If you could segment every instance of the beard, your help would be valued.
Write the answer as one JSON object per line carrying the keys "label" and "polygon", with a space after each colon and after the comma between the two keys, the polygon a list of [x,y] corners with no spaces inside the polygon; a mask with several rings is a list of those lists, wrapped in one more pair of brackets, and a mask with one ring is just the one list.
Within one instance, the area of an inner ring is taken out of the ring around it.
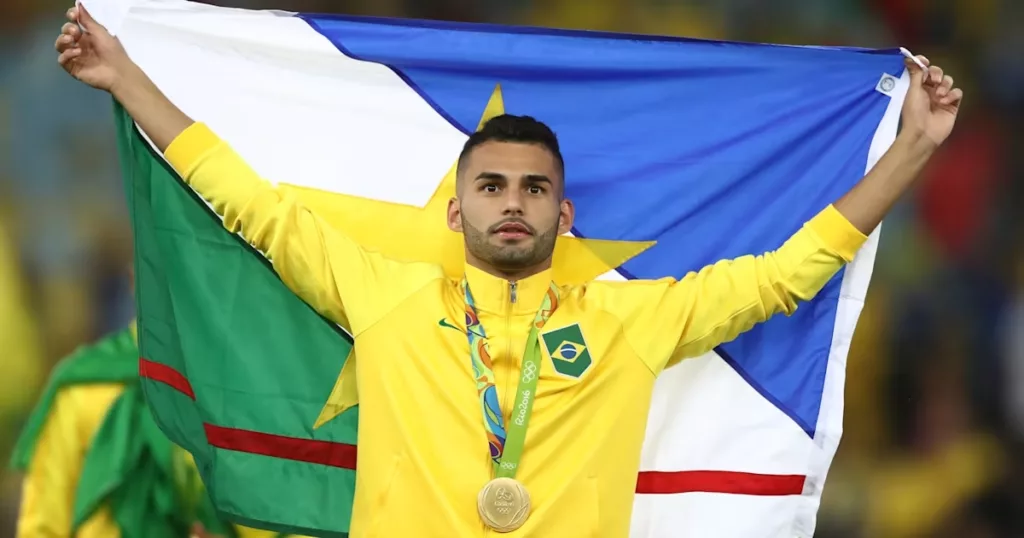
{"label": "beard", "polygon": [[478,259],[505,273],[513,273],[536,266],[549,259],[552,255],[557,237],[557,224],[549,229],[539,233],[531,228],[531,241],[527,240],[514,244],[496,245],[489,241],[491,235],[490,231],[482,231],[469,224],[463,216],[462,221],[464,239],[467,250]]}

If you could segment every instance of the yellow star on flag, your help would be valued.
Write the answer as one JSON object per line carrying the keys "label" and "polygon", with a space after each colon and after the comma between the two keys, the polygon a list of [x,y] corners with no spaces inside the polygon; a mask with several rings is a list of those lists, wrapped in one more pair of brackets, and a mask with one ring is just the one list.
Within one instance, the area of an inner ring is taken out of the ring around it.
{"label": "yellow star on flag", "polygon": [[[397,260],[428,262],[442,265],[451,278],[460,278],[464,272],[465,255],[462,236],[448,229],[446,217],[448,201],[455,196],[457,161],[452,166],[425,206],[421,207],[289,185],[281,186],[297,193],[301,200],[329,223],[363,246]],[[561,285],[587,282],[609,272],[654,245],[654,241],[644,242],[587,239],[564,235],[557,238],[553,261],[553,280]],[[501,88],[498,84],[489,100],[479,125],[505,112]]]}
{"label": "yellow star on flag", "polygon": [[[460,278],[464,271],[465,255],[462,237],[447,227],[447,207],[449,200],[455,196],[457,162],[455,162],[424,207],[420,207],[290,185],[280,187],[294,192],[309,208],[363,247],[397,260],[435,263],[442,266],[451,278]],[[554,281],[563,285],[584,283],[604,275],[654,245],[654,241],[643,242],[589,239],[562,235],[556,241],[552,270]],[[350,354],[323,409],[314,426],[318,428],[358,403],[355,379],[355,356]],[[497,85],[488,102],[478,126],[482,127],[489,119],[505,113],[501,86]]]}

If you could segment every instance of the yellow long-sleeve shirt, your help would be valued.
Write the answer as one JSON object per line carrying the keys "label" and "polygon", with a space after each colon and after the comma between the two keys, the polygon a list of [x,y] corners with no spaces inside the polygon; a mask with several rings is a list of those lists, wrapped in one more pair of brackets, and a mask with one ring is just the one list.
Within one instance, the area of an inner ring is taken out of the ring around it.
{"label": "yellow long-sleeve shirt", "polygon": [[[23,493],[16,534],[16,538],[72,538],[71,532],[75,492],[89,446],[112,405],[122,393],[124,386],[116,383],[74,385],[59,391],[39,437],[23,483]],[[80,527],[73,538],[118,538],[121,534],[107,506],[102,507]],[[239,538],[273,538],[278,533],[235,526]]]}
{"label": "yellow long-sleeve shirt", "polygon": [[[203,124],[195,123],[173,142],[164,155],[175,169],[223,218],[225,226],[265,253],[284,282],[317,311],[344,326],[354,336],[360,409],[358,474],[351,529],[351,537],[459,537],[490,536],[477,515],[476,494],[493,475],[464,329],[464,298],[458,281],[447,278],[440,267],[424,263],[402,263],[366,250],[310,212],[295,197],[263,180],[224,142]],[[541,336],[577,324],[591,365],[566,367],[566,357],[545,347],[524,453],[516,478],[528,488],[534,508],[527,523],[509,536],[554,537],[627,537],[646,419],[655,378],[668,364],[706,352],[777,313],[792,313],[799,301],[809,299],[852,257],[866,238],[830,205],[774,252],[723,261],[675,280],[613,282],[597,281],[577,286],[560,286],[561,300]],[[488,341],[501,403],[507,422],[529,327],[551,279],[550,270],[513,283],[467,266],[465,270]]]}
{"label": "yellow long-sleeve shirt", "polygon": [[[71,538],[74,498],[79,476],[92,438],[102,423],[108,410],[124,389],[122,384],[92,384],[74,386],[61,390],[56,396],[50,413],[39,437],[23,483],[23,493],[17,528],[17,538]],[[108,508],[104,505],[76,533],[75,538],[117,538],[119,532]]]}

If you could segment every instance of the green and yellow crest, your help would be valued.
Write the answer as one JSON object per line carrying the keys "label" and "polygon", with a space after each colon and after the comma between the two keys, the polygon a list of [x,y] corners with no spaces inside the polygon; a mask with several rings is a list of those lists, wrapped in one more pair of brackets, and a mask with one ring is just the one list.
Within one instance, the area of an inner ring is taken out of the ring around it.
{"label": "green and yellow crest", "polygon": [[543,333],[541,338],[552,361],[555,371],[566,376],[578,378],[590,367],[593,361],[579,324],[574,324]]}

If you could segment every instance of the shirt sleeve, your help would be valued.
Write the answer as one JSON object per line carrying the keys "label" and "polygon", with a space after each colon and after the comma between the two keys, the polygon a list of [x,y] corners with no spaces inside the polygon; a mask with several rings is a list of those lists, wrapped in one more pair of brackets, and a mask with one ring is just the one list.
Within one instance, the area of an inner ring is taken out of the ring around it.
{"label": "shirt sleeve", "polygon": [[293,292],[324,316],[340,324],[355,335],[374,323],[393,305],[395,296],[409,286],[394,285],[395,276],[405,264],[364,249],[301,203],[294,194],[278,188],[258,175],[231,147],[204,124],[196,122],[180,134],[165,151],[165,157],[187,184],[212,206],[230,232],[237,233],[267,257],[282,280]]}
{"label": "shirt sleeve", "polygon": [[669,278],[641,283],[633,294],[635,309],[626,327],[628,336],[640,355],[655,374],[683,359],[702,355],[779,313],[791,315],[801,302],[812,299],[845,264],[851,261],[867,238],[831,205],[807,223],[775,251],[717,262],[678,280]]}
{"label": "shirt sleeve", "polygon": [[[23,492],[16,533],[17,538],[70,538],[74,497],[86,452],[109,407],[121,390],[120,385],[99,385],[86,388],[63,389],[56,397],[49,416],[41,431],[23,483]],[[116,538],[120,533],[107,508],[105,505],[80,528],[79,536],[103,536]]]}

